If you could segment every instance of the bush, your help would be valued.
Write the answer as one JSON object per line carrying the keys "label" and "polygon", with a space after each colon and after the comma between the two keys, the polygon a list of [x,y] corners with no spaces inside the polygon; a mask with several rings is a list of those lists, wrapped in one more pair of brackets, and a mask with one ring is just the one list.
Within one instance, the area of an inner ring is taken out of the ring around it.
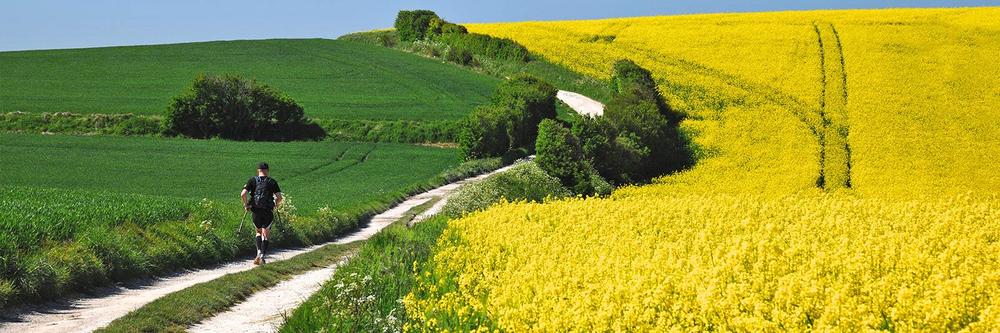
{"label": "bush", "polygon": [[560,180],[546,173],[534,163],[530,162],[518,165],[508,170],[489,177],[481,182],[469,184],[462,187],[453,195],[449,197],[447,202],[442,210],[443,214],[450,217],[458,217],[464,214],[485,209],[501,200],[541,202],[548,198],[559,198],[572,195],[561,183]]}
{"label": "bush", "polygon": [[394,25],[401,41],[410,42],[421,40],[425,38],[433,20],[441,20],[433,11],[425,10],[411,10],[413,11],[401,10],[398,14]]}
{"label": "bush", "polygon": [[647,100],[654,102],[660,113],[669,120],[676,122],[680,120],[679,114],[671,109],[659,92],[655,80],[650,71],[627,59],[623,59],[615,62],[613,66],[613,73],[610,81],[612,93],[616,95],[634,95],[640,99]]}
{"label": "bush", "polygon": [[165,122],[167,135],[183,135],[195,138],[209,138],[216,137],[238,140],[275,140],[320,139],[325,137],[325,132],[306,117],[301,106],[287,96],[268,86],[236,76],[211,76],[201,75],[196,78],[188,91],[175,99],[168,111]]}
{"label": "bush", "polygon": [[542,120],[556,118],[555,101],[556,89],[549,84],[531,76],[520,75],[499,85],[491,99],[491,104],[478,108],[463,122],[458,142],[462,156],[466,159],[522,155],[531,153],[534,149],[539,124]]}
{"label": "bush", "polygon": [[578,194],[592,194],[594,189],[592,183],[592,174],[590,165],[584,159],[582,150],[577,139],[570,130],[555,120],[547,119],[540,123],[536,147],[536,162],[541,169],[560,180],[563,185],[571,189]]}
{"label": "bush", "polygon": [[617,184],[629,183],[631,178],[623,170],[626,166],[636,165],[640,162],[632,154],[628,154],[625,146],[618,142],[618,131],[606,116],[594,118],[576,115],[571,117],[573,134],[578,138],[585,158],[599,175]]}
{"label": "bush", "polygon": [[652,76],[651,72],[643,68],[632,61],[627,59],[622,59],[615,62],[612,69],[613,73],[610,82],[612,92],[616,94],[624,94],[629,91],[635,89],[656,89],[656,83]]}
{"label": "bush", "polygon": [[661,161],[670,140],[667,136],[665,131],[671,124],[659,113],[653,101],[640,100],[625,96],[620,96],[615,98],[606,106],[604,116],[614,126],[619,135],[614,139],[617,144],[616,154],[624,163],[619,164],[620,179],[626,182],[640,182],[659,175],[665,168]]}
{"label": "bush", "polygon": [[655,82],[650,72],[627,60],[615,62],[611,84],[614,96],[605,107],[604,116],[597,119],[578,117],[573,118],[573,133],[580,138],[583,154],[599,175],[618,184],[643,182],[667,172],[681,169],[690,163],[690,154],[678,132],[677,125],[680,117],[671,110],[657,90]]}
{"label": "bush", "polygon": [[464,120],[459,133],[458,141],[459,151],[464,160],[468,160],[502,156],[511,148],[509,130],[512,120],[510,111],[493,105],[479,106]]}
{"label": "bush", "polygon": [[514,119],[513,128],[509,131],[512,139],[512,147],[522,147],[533,148],[538,131],[538,124],[544,119],[555,119],[557,114],[555,104],[557,89],[551,85],[535,77],[527,75],[519,75],[500,84],[491,98],[491,103],[513,110],[512,118]]}
{"label": "bush", "polygon": [[[456,59],[470,59],[475,55],[492,59],[525,62],[530,61],[530,54],[524,46],[510,39],[494,37],[482,34],[469,33],[466,27],[443,20],[432,11],[422,10],[400,11],[395,22],[396,33],[399,41],[408,42],[415,42],[429,40],[439,41],[447,45],[452,49],[458,50],[456,56],[464,56]],[[459,62],[450,58],[447,60],[470,66],[470,61]],[[464,57],[465,52],[469,52],[469,57]]]}

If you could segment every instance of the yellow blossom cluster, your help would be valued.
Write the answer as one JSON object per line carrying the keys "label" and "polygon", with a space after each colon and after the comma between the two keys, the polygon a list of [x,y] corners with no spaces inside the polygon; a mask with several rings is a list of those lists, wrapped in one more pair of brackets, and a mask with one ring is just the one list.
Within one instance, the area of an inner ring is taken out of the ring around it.
{"label": "yellow blossom cluster", "polygon": [[413,327],[429,330],[490,327],[506,331],[661,331],[671,329],[690,331],[862,330],[877,329],[944,331],[970,328],[974,331],[991,331],[1000,326],[1000,204],[996,201],[963,196],[933,202],[865,199],[817,190],[786,197],[712,194],[671,195],[602,199],[575,199],[543,204],[509,204],[453,221],[440,239],[433,260],[418,278],[417,289],[405,299],[408,315],[427,326]]}
{"label": "yellow blossom cluster", "polygon": [[404,299],[412,330],[588,331],[849,331],[872,330],[917,331],[995,331],[1000,329],[1000,142],[1000,22],[1000,8],[823,11],[697,15],[558,22],[534,22],[469,25],[470,31],[511,38],[551,60],[592,76],[606,78],[615,59],[628,58],[651,70],[668,102],[688,117],[680,124],[698,160],[693,168],[657,179],[653,184],[620,188],[609,198],[571,199],[540,204],[506,203],[452,222],[438,242],[433,259],[418,271],[418,286]]}

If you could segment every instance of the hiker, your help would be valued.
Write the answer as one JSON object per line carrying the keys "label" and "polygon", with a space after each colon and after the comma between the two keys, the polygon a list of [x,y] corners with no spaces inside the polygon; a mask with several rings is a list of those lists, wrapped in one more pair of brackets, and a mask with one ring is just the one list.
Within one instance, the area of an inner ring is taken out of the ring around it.
{"label": "hiker", "polygon": [[[264,257],[269,246],[269,230],[274,217],[274,209],[282,204],[283,197],[277,181],[269,177],[269,167],[267,163],[261,162],[257,168],[257,176],[250,178],[245,185],[240,195],[245,210],[252,212],[252,220],[256,230],[256,239],[257,255],[254,261],[255,265],[265,264]],[[248,194],[251,195],[248,201]]]}

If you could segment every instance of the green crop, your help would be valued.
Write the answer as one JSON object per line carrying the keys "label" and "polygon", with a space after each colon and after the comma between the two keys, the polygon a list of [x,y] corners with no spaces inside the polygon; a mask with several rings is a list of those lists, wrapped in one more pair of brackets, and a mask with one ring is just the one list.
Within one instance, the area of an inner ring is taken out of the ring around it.
{"label": "green crop", "polygon": [[49,188],[109,191],[200,200],[206,198],[239,207],[239,193],[248,178],[255,175],[256,162],[265,161],[271,165],[271,176],[278,180],[284,192],[295,197],[297,209],[306,214],[324,206],[339,210],[391,196],[407,185],[424,180],[458,163],[454,150],[398,144],[349,143],[332,141],[291,143],[212,141],[136,137],[125,138],[0,134],[0,162],[4,167],[4,184]]}
{"label": "green crop", "polygon": [[308,116],[326,119],[435,120],[458,119],[486,100],[499,80],[451,65],[402,52],[356,42],[315,39],[211,42],[161,45],[58,50],[0,52],[0,112],[53,112],[163,114],[173,98],[183,92],[199,73],[234,74],[257,79],[287,94],[303,106]]}

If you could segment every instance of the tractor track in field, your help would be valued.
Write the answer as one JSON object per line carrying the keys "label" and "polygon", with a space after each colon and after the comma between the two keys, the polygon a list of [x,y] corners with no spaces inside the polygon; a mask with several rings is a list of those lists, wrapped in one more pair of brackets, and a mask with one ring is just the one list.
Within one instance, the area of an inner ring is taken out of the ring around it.
{"label": "tractor track in field", "polygon": [[311,173],[323,168],[334,164],[337,162],[341,161],[348,151],[349,152],[355,146],[353,145],[347,147],[343,150],[334,158],[326,162],[320,164],[316,166],[312,167],[305,171],[301,173],[293,175],[284,179],[285,180],[292,180]]}
{"label": "tractor track in field", "polygon": [[[849,142],[849,128],[846,107],[848,95],[846,70],[843,49],[838,31],[830,22],[813,22],[813,28],[816,32],[819,48],[821,79],[820,105],[818,110],[800,99],[770,86],[749,81],[715,68],[683,58],[646,49],[639,46],[615,41],[617,47],[629,50],[631,54],[651,62],[663,64],[691,73],[716,80],[729,86],[761,98],[761,101],[781,106],[798,119],[812,134],[819,146],[819,172],[816,183],[817,187],[829,190],[851,187],[851,148]],[[696,95],[708,95],[710,89],[699,85],[677,83],[658,79],[657,83],[670,87],[674,90]],[[577,37],[586,36],[569,30],[546,27],[545,29],[558,30],[565,34]],[[738,100],[740,104],[752,106],[756,101]]]}
{"label": "tractor track in field", "polygon": [[[348,151],[355,147],[353,146],[344,150],[334,159],[311,168],[303,172],[284,179],[283,181],[287,181],[299,178],[305,175],[314,173],[324,168],[332,165],[342,160]],[[321,173],[325,176],[333,175],[360,164],[366,161],[374,150],[377,148],[377,144],[372,144],[370,149],[369,149],[360,157],[349,163],[329,171]]]}
{"label": "tractor track in field", "polygon": [[817,186],[829,190],[851,188],[851,149],[849,141],[849,121],[846,107],[848,95],[846,70],[842,46],[837,30],[832,24],[824,22],[814,22],[813,26],[816,33],[819,47],[820,67],[822,84],[819,113],[822,127],[817,135],[820,145],[819,157],[820,163],[820,173],[817,180]]}
{"label": "tractor track in field", "polygon": [[[255,267],[247,257],[209,268],[194,270],[186,270],[156,278],[139,280],[117,286],[103,288],[76,299],[65,300],[15,309],[0,318],[0,333],[45,332],[89,332],[105,326],[115,320],[161,297],[225,275],[249,270]],[[269,262],[276,262],[318,249],[328,244],[345,244],[369,238],[401,218],[411,209],[436,198],[443,198],[465,183],[480,181],[488,176],[510,169],[512,165],[491,172],[457,181],[411,196],[391,208],[372,217],[358,229],[329,242],[298,249],[278,249],[268,256]],[[310,271],[293,277],[285,283],[263,291],[282,297],[288,297],[296,301],[284,302],[276,308],[252,308],[256,311],[280,311],[279,315],[269,314],[267,321],[231,320],[225,324],[225,331],[234,332],[248,331],[241,328],[250,327],[256,330],[262,327],[266,331],[273,329],[283,318],[280,314],[295,309],[305,298],[297,293],[296,288],[321,283],[329,278],[329,274]],[[419,221],[430,215],[422,214],[415,217],[414,221]],[[440,204],[446,200],[440,200],[432,209]],[[236,318],[248,318],[237,314]]]}

